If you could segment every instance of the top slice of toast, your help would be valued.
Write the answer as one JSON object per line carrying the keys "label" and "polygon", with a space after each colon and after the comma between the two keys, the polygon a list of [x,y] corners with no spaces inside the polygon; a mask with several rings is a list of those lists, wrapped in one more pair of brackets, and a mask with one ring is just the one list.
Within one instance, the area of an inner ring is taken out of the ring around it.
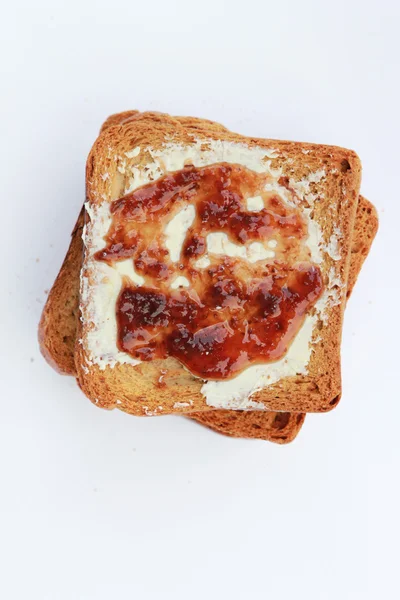
{"label": "top slice of toast", "polygon": [[[94,220],[88,223],[82,280],[87,293],[81,305],[83,315],[76,354],[76,363],[80,385],[88,396],[102,406],[111,407],[117,402],[121,409],[137,414],[179,412],[182,404],[189,404],[193,410],[208,410],[216,407],[241,408],[257,407],[274,410],[313,411],[330,410],[340,396],[340,343],[342,319],[350,254],[350,242],[360,183],[360,163],[354,152],[334,147],[247,138],[226,131],[220,126],[193,120],[193,124],[164,115],[144,113],[128,120],[121,125],[111,126],[98,138],[88,159],[87,178],[88,207]],[[297,363],[268,385],[268,369],[258,369],[261,375],[251,390],[251,401],[243,397],[238,377],[230,382],[228,394],[218,384],[217,400],[205,397],[203,382],[186,371],[179,362],[171,357],[133,365],[119,360],[101,362],[105,357],[94,355],[88,341],[94,332],[101,340],[103,323],[90,313],[90,296],[96,285],[96,266],[91,255],[91,235],[96,225],[96,210],[122,195],[131,187],[136,175],[152,167],[152,157],[159,154],[168,163],[168,147],[179,146],[190,153],[195,144],[201,148],[222,147],[223,152],[214,156],[213,162],[230,159],[227,150],[241,148],[235,155],[235,162],[242,161],[242,155],[263,156],[270,172],[279,171],[302,210],[307,211],[321,232],[318,241],[321,259],[320,264],[328,293],[323,315],[313,315],[312,351],[307,363],[297,368]]]}

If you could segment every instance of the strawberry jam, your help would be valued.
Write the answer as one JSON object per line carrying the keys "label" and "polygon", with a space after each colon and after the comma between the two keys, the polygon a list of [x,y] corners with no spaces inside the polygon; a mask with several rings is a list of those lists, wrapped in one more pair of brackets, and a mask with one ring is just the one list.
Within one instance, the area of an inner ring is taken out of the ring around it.
{"label": "strawberry jam", "polygon": [[[322,293],[323,285],[320,268],[312,263],[305,243],[307,227],[298,204],[285,202],[274,192],[268,191],[269,175],[256,173],[239,165],[220,163],[207,167],[197,168],[190,166],[145,185],[111,204],[112,223],[106,238],[105,248],[97,253],[96,259],[110,263],[123,260],[132,260],[135,271],[145,278],[145,285],[137,287],[125,276],[116,307],[116,314],[119,349],[143,361],[172,356],[185,365],[190,372],[205,379],[225,379],[233,376],[252,364],[276,361],[284,356],[302,324],[305,317]],[[167,223],[190,203],[195,209],[195,218],[186,232],[178,261],[173,262],[167,248],[165,230]],[[215,253],[207,244],[207,234],[221,232],[228,242],[239,248],[238,257]],[[264,208],[256,211],[247,209],[246,199],[261,195]],[[252,260],[242,253],[261,244],[263,249],[275,248]],[[174,288],[173,281],[179,276],[185,278],[185,287]]]}

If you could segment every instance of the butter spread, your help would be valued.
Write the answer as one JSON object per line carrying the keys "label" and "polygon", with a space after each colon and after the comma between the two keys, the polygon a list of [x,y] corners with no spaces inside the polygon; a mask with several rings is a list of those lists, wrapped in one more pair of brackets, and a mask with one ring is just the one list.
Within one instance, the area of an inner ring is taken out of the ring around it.
{"label": "butter spread", "polygon": [[169,251],[172,262],[178,262],[180,255],[182,246],[186,236],[187,231],[192,224],[195,218],[195,210],[192,205],[188,205],[177,213],[169,222],[166,227],[164,232],[166,236],[166,246]]}
{"label": "butter spread", "polygon": [[180,287],[189,287],[190,285],[190,283],[186,277],[182,276],[179,276],[172,282],[171,287],[173,289],[177,289]]}
{"label": "butter spread", "polygon": [[247,206],[247,210],[250,211],[257,212],[263,209],[264,207],[264,202],[262,197],[258,195],[258,196],[251,197],[247,198],[246,204]]}
{"label": "butter spread", "polygon": [[238,257],[247,260],[251,263],[272,258],[276,255],[274,252],[265,248],[263,244],[259,242],[253,242],[248,245],[242,245],[236,244],[230,241],[226,233],[218,232],[208,233],[206,241],[208,254],[223,255],[231,257]]}

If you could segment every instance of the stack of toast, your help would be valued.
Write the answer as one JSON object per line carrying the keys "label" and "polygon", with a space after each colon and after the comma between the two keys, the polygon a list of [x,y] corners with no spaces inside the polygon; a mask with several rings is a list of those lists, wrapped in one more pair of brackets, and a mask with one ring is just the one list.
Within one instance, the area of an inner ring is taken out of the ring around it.
{"label": "stack of toast", "polygon": [[74,376],[85,395],[100,408],[121,410],[137,416],[184,415],[220,433],[235,437],[257,438],[284,444],[293,440],[302,426],[307,412],[329,412],[341,399],[340,348],[344,309],[379,226],[375,207],[359,193],[362,167],[355,152],[338,147],[252,138],[240,136],[209,120],[130,111],[108,117],[89,155],[86,173],[86,200],[73,231],[69,250],[50,292],[39,324],[39,341],[44,358],[60,373]]}

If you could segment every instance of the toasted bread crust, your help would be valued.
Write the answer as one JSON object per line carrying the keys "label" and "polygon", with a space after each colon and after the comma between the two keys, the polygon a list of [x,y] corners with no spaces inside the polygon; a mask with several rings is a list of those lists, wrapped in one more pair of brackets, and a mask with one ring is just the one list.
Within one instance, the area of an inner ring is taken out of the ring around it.
{"label": "toasted bread crust", "polygon": [[360,195],[357,208],[355,224],[352,238],[350,264],[349,271],[346,297],[349,298],[353,291],[357,278],[368,255],[375,237],[378,231],[379,225],[379,220],[377,211],[373,204]]}
{"label": "toasted bread crust", "polygon": [[[185,120],[155,113],[142,113],[104,130],[94,145],[87,162],[87,198],[94,207],[104,197],[111,200],[112,184],[117,172],[116,156],[122,156],[135,146],[161,148],[167,138],[184,145],[192,143],[193,128],[198,139],[210,139],[240,142],[250,147],[275,148],[278,156],[272,160],[273,168],[281,167],[296,181],[321,168],[328,168],[323,186],[315,186],[320,198],[314,209],[314,218],[321,221],[327,240],[336,226],[341,230],[341,259],[334,264],[326,260],[326,268],[334,265],[341,281],[347,281],[350,256],[350,243],[358,197],[361,169],[356,153],[342,148],[247,138],[230,132],[218,125],[193,119]],[[118,398],[120,408],[135,415],[177,412],[174,397],[179,396],[180,401],[198,410],[211,410],[200,391],[202,384],[188,372],[173,358],[142,363],[136,366],[120,364],[102,369],[96,364],[88,366],[89,357],[85,346],[86,325],[79,324],[79,336],[84,342],[77,346],[75,355],[79,384],[88,397],[104,408],[113,408]],[[322,341],[315,345],[308,367],[308,374],[297,377],[288,377],[251,395],[253,400],[272,410],[317,412],[330,410],[338,402],[341,392],[340,363],[340,344],[345,295],[339,304],[329,310],[329,326],[321,331]],[[164,378],[165,388],[156,387],[161,371],[168,371]],[[136,166],[147,163],[146,152],[133,161]],[[84,277],[91,277],[84,266]],[[333,212],[327,219],[326,214],[333,208]],[[106,171],[108,179],[102,178]]]}
{"label": "toasted bread crust", "polygon": [[55,370],[64,375],[76,375],[76,370],[74,356],[77,322],[79,310],[79,272],[82,264],[83,248],[82,234],[84,223],[84,209],[82,208],[72,234],[69,248],[57,277],[50,291],[40,319],[38,334],[40,349],[44,357]]}
{"label": "toasted bread crust", "polygon": [[191,414],[190,418],[205,426],[225,435],[237,438],[250,438],[267,440],[280,444],[288,443],[294,440],[298,434],[304,422],[306,415],[305,413],[295,413],[266,411],[234,411],[218,410]]}

